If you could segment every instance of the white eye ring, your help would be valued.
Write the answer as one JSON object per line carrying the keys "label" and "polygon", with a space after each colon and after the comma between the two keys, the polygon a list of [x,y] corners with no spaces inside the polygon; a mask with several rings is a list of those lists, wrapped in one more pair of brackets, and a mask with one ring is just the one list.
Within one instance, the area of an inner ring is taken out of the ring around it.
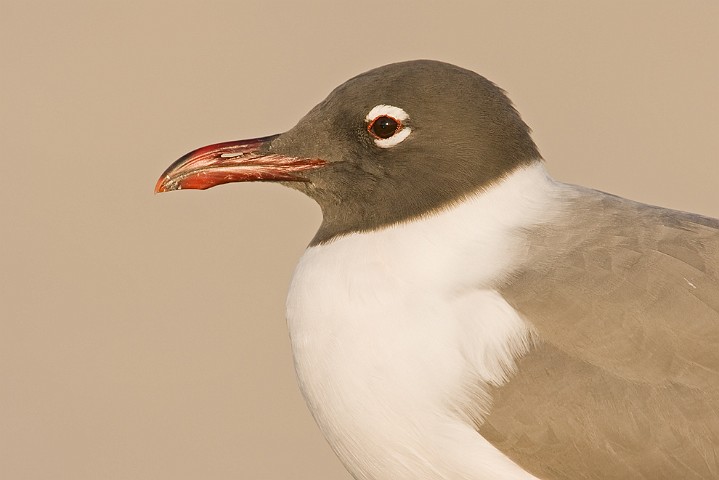
{"label": "white eye ring", "polygon": [[388,138],[373,138],[376,145],[381,148],[390,148],[395,146],[405,140],[411,134],[411,128],[401,124],[409,119],[409,115],[402,109],[394,106],[381,104],[372,108],[365,118],[366,122],[371,125],[377,118],[384,116],[390,117],[400,122],[400,130]]}

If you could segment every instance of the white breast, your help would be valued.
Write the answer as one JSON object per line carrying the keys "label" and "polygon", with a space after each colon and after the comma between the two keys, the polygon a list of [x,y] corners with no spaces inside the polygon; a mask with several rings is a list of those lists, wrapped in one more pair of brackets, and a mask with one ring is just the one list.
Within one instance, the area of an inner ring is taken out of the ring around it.
{"label": "white breast", "polygon": [[377,480],[426,479],[534,479],[482,438],[461,415],[461,404],[467,401],[467,385],[502,384],[515,367],[514,360],[527,350],[532,330],[492,287],[513,268],[524,245],[517,230],[546,220],[552,209],[553,184],[540,164],[515,172],[500,184],[453,207],[427,217],[374,232],[349,235],[307,250],[297,267],[288,298],[287,315],[298,377],[309,407],[334,450],[357,479]]}

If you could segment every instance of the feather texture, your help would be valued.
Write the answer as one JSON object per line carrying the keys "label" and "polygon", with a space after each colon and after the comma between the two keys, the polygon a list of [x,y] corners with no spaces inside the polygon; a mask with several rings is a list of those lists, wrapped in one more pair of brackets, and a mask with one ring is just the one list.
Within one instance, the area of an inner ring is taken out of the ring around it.
{"label": "feather texture", "polygon": [[718,220],[645,205],[581,187],[558,184],[557,192],[564,211],[554,222],[527,231],[528,252],[524,264],[500,290],[507,301],[534,327],[540,342],[519,363],[515,378],[491,392],[494,404],[479,431],[513,460],[544,479],[690,479],[719,478],[719,229]]}

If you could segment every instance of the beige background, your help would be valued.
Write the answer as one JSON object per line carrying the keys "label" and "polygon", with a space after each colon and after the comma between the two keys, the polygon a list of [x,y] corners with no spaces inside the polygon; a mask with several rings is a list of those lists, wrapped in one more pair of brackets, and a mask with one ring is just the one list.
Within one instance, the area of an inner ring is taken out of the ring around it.
{"label": "beige background", "polygon": [[652,203],[719,216],[719,3],[711,1],[581,2],[285,2],[105,2],[1,0],[0,21],[1,76],[0,253],[0,477],[4,479],[349,479],[315,427],[295,384],[283,313],[284,298],[293,267],[320,222],[318,207],[298,193],[270,184],[229,185],[208,191],[151,195],[155,180],[168,164],[186,151],[208,143],[285,131],[335,86],[357,73],[389,62],[417,58],[442,59],[482,73],[506,88],[533,131],[554,176]]}

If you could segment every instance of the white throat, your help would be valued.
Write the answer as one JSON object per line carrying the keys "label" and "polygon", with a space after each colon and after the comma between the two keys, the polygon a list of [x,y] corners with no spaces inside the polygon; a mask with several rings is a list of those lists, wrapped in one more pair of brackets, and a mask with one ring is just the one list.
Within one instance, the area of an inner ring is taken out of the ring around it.
{"label": "white throat", "polygon": [[351,234],[308,249],[296,269],[287,303],[287,315],[299,383],[312,413],[332,447],[357,480],[441,479],[535,479],[506,457],[477,433],[461,410],[469,403],[479,403],[471,408],[486,412],[490,399],[483,395],[482,385],[502,385],[513,372],[516,358],[524,354],[531,344],[531,329],[493,287],[518,263],[524,245],[519,230],[549,220],[556,186],[539,163],[517,170],[497,184],[449,208],[419,219],[371,232]]}

